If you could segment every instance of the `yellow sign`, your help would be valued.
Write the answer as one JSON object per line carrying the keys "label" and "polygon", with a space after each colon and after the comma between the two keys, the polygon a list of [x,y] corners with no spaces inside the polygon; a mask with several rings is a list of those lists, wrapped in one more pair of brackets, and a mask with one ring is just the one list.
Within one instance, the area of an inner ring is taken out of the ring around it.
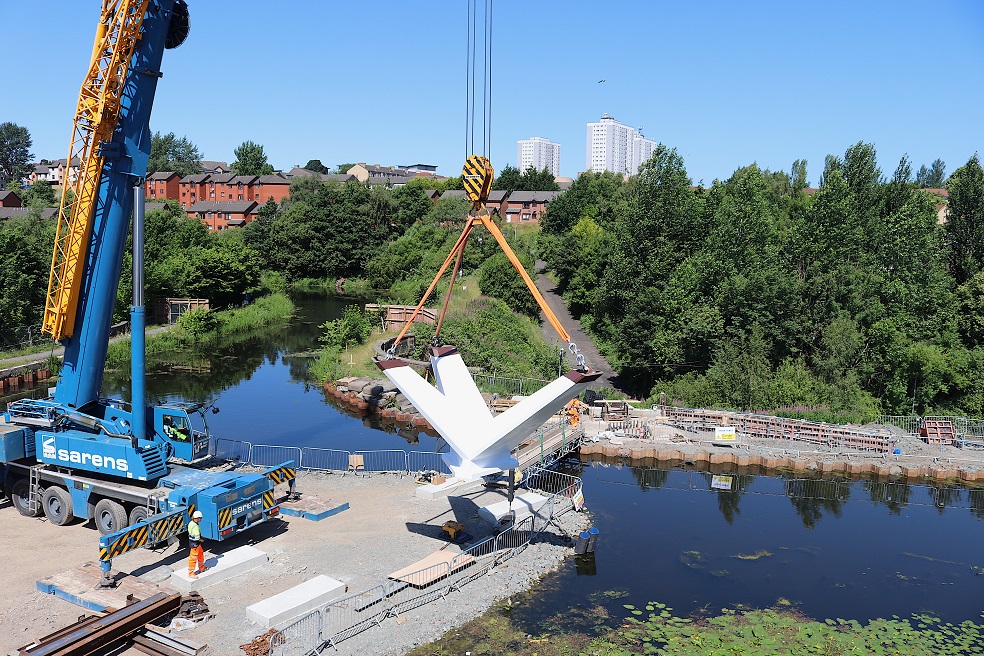
{"label": "yellow sign", "polygon": [[584,501],[582,489],[578,489],[575,493],[572,499],[573,507],[576,511],[580,511],[584,505]]}

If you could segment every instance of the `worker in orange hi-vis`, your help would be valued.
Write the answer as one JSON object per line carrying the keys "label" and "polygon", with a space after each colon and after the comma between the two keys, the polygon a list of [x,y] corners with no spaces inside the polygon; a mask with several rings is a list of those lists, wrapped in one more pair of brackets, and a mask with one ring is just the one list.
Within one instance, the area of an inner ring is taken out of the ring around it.
{"label": "worker in orange hi-vis", "polygon": [[569,423],[572,427],[576,426],[579,422],[580,418],[580,400],[574,397],[567,405],[565,409],[568,417]]}
{"label": "worker in orange hi-vis", "polygon": [[198,574],[202,573],[207,569],[204,564],[204,557],[203,542],[199,523],[204,515],[199,511],[195,511],[192,515],[192,519],[189,523],[188,527],[188,531],[190,552],[188,562],[188,573],[190,578],[197,578]]}

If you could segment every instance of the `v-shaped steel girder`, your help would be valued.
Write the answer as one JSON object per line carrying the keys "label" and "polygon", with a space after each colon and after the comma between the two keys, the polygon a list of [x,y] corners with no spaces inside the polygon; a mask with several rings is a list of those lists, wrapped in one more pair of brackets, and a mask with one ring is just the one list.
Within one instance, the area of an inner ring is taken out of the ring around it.
{"label": "v-shaped steel girder", "polygon": [[442,455],[455,477],[470,480],[512,469],[517,463],[510,452],[529,437],[533,432],[601,375],[597,372],[570,371],[500,414],[493,417],[456,348],[452,346],[431,347],[430,361],[436,380],[436,387],[430,384],[401,359],[379,360],[375,363],[412,403],[448,444],[451,451]]}

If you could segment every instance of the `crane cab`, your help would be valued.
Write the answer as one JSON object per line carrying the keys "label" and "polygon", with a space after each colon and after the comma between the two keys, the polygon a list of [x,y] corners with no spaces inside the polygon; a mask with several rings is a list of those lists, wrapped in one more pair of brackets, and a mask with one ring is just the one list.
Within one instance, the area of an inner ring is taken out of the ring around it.
{"label": "crane cab", "polygon": [[168,445],[173,459],[189,462],[202,458],[208,455],[210,441],[205,413],[206,408],[199,404],[190,405],[180,404],[167,404],[153,407],[153,417],[154,439]]}

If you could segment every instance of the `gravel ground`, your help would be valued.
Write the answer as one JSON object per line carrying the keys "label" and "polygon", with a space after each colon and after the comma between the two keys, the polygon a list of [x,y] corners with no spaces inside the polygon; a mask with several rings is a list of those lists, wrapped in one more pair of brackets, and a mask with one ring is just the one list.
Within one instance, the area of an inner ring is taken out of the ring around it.
{"label": "gravel ground", "polygon": [[[351,594],[385,580],[388,573],[417,561],[447,544],[439,536],[441,524],[455,518],[476,538],[491,534],[493,528],[478,518],[477,509],[503,499],[504,491],[483,489],[449,499],[429,500],[416,498],[413,477],[390,475],[363,476],[301,473],[297,485],[302,492],[349,503],[351,508],[319,522],[290,517],[263,524],[229,541],[213,545],[216,552],[248,544],[267,552],[270,563],[232,580],[207,587],[201,591],[215,618],[177,635],[210,645],[210,654],[228,655],[243,654],[239,647],[266,630],[247,620],[244,608],[321,574],[343,581]],[[0,539],[12,576],[5,576],[9,601],[0,612],[0,649],[5,653],[75,620],[83,610],[63,600],[36,591],[34,581],[96,558],[98,533],[87,525],[56,527],[43,520],[20,517],[9,504],[2,510],[5,520]],[[556,568],[573,549],[569,537],[588,525],[586,514],[568,513],[557,520],[559,526],[546,533],[518,555],[458,591],[383,623],[339,644],[338,654],[402,654],[483,613],[498,600],[529,588],[543,575]],[[115,559],[113,568],[159,582],[170,568],[183,568],[187,553],[186,547],[175,545],[159,551],[137,550]],[[21,538],[29,534],[52,555],[41,560]]]}

